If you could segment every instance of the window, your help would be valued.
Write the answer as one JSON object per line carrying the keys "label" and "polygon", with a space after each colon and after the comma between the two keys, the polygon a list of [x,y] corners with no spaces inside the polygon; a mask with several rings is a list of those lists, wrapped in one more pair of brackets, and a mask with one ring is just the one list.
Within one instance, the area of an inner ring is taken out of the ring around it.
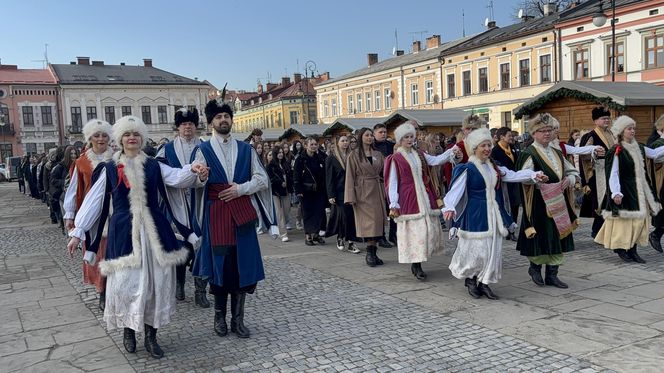
{"label": "window", "polygon": [[72,107],[70,108],[71,112],[71,127],[70,132],[75,133],[81,133],[82,129],[82,123],[81,108],[79,107]]}
{"label": "window", "polygon": [[296,111],[290,111],[290,122],[291,124],[295,124],[298,123],[298,112]]}
{"label": "window", "polygon": [[384,89],[385,101],[385,108],[386,110],[390,110],[391,108],[391,90],[390,88],[386,88]]}
{"label": "window", "polygon": [[355,112],[354,107],[354,103],[352,94],[348,96],[348,113],[350,114],[354,114]]}
{"label": "window", "polygon": [[277,127],[281,127],[282,117],[282,113],[280,112],[278,112],[277,119]]}
{"label": "window", "polygon": [[380,91],[376,90],[374,93],[375,99],[375,103],[374,108],[376,111],[380,111],[381,109],[381,100]]}
{"label": "window", "polygon": [[418,84],[414,83],[412,84],[411,85],[411,106],[415,106],[419,104]]}
{"label": "window", "polygon": [[324,117],[327,117],[329,114],[329,107],[328,102],[326,99],[323,103],[323,113]]}
{"label": "window", "polygon": [[589,66],[588,53],[588,49],[581,49],[583,50],[574,51],[573,55],[574,69],[574,79],[585,79],[589,77]]}
{"label": "window", "polygon": [[448,97],[450,98],[454,98],[455,96],[455,76],[454,74],[450,74],[448,75],[447,76],[447,85]]}
{"label": "window", "polygon": [[317,122],[317,114],[315,109],[314,108],[310,108],[309,111],[309,124],[316,124]]}
{"label": "window", "polygon": [[463,94],[464,96],[472,94],[471,89],[471,73],[468,69],[468,71],[464,71],[462,72],[463,90]]}
{"label": "window", "polygon": [[25,146],[26,153],[29,155],[36,154],[37,152],[37,144],[35,143],[26,143]]}
{"label": "window", "polygon": [[615,73],[619,73],[624,72],[624,43],[624,41],[616,42],[616,50],[615,59],[617,62],[614,70],[612,55],[612,45],[610,44],[606,46],[607,74],[611,74],[612,71],[615,71]]}
{"label": "window", "polygon": [[[163,124],[168,123],[167,106],[163,105],[159,105],[157,109],[158,109],[158,123]],[[198,123],[194,123],[195,125]]]}
{"label": "window", "polygon": [[539,57],[540,61],[540,83],[551,82],[551,56],[552,55],[548,54]]}
{"label": "window", "polygon": [[0,119],[3,119],[3,122],[6,123],[11,123],[11,121],[9,115],[9,108],[6,106],[0,106]]}
{"label": "window", "polygon": [[509,89],[510,87],[510,64],[508,63],[504,63],[500,65],[500,88],[503,89]]}
{"label": "window", "polygon": [[657,35],[653,36],[647,37],[645,39],[646,52],[645,54],[646,65],[646,69],[656,68],[664,66],[664,35]]}
{"label": "window", "polygon": [[149,106],[141,106],[142,119],[145,124],[152,124],[151,111],[151,107]]}
{"label": "window", "polygon": [[427,103],[432,103],[434,94],[433,91],[433,82],[429,80],[425,82],[426,102]]}
{"label": "window", "polygon": [[365,96],[366,98],[366,110],[367,112],[371,111],[371,92],[366,92]]}
{"label": "window", "polygon": [[30,106],[23,106],[22,108],[23,124],[25,125],[34,126],[34,121],[33,108]]}
{"label": "window", "polygon": [[357,94],[356,98],[357,106],[357,113],[362,112],[362,96],[361,94]]}
{"label": "window", "polygon": [[132,115],[132,107],[130,106],[122,106],[121,110],[122,112],[122,117]]}
{"label": "window", "polygon": [[526,86],[530,85],[530,60],[528,59],[524,59],[519,61],[519,68],[520,86]]}
{"label": "window", "polygon": [[48,106],[41,106],[42,125],[53,125],[52,107]]}
{"label": "window", "polygon": [[331,101],[332,107],[332,115],[335,116],[337,115],[337,104],[336,99],[332,99]]}
{"label": "window", "polygon": [[12,144],[0,144],[0,159],[4,159],[3,160],[14,155],[13,154]]}
{"label": "window", "polygon": [[479,83],[479,92],[482,93],[488,92],[488,82],[487,69],[488,68],[484,67],[478,69]]}
{"label": "window", "polygon": [[502,126],[505,127],[510,127],[511,129],[512,117],[512,113],[509,111],[505,111],[503,112],[502,113]]}
{"label": "window", "polygon": [[114,124],[115,120],[115,111],[114,106],[107,106],[104,108],[105,114],[105,119],[108,123],[113,124]]}
{"label": "window", "polygon": [[96,107],[86,107],[86,116],[88,121],[97,118],[97,114]]}

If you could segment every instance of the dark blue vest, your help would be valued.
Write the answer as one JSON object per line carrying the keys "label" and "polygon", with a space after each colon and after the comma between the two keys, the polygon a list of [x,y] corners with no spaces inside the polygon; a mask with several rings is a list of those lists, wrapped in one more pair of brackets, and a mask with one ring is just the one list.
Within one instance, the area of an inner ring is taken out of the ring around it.
{"label": "dark blue vest", "polygon": [[171,167],[182,168],[183,166],[180,162],[177,156],[174,145],[174,141],[171,141],[164,145],[164,151],[165,157],[168,163]]}

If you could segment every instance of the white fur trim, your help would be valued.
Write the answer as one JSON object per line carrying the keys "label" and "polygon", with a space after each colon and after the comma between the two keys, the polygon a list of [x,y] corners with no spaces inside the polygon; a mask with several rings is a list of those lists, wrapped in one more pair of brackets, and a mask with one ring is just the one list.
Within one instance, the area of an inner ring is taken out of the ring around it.
{"label": "white fur trim", "polygon": [[89,142],[91,137],[98,132],[102,132],[107,134],[112,139],[113,131],[112,126],[108,122],[98,119],[92,119],[85,124],[82,130],[86,142]]}
{"label": "white fur trim", "polygon": [[491,134],[489,130],[485,128],[481,128],[471,132],[464,140],[464,143],[469,151],[469,155],[475,152],[475,150],[482,142],[487,141],[492,142]]}
{"label": "white fur trim", "polygon": [[400,144],[401,139],[406,135],[409,134],[416,135],[416,130],[414,126],[409,122],[405,122],[399,126],[395,129],[394,133],[396,144]]}
{"label": "white fur trim", "polygon": [[401,215],[393,220],[396,222],[401,222],[409,220],[416,220],[422,218],[426,215],[437,216],[441,214],[440,209],[431,209],[428,194],[422,181],[422,165],[419,156],[415,150],[411,150],[416,156],[416,162],[413,162],[408,151],[401,147],[397,149],[408,163],[410,167],[412,177],[415,181],[415,189],[419,213],[415,214]]}
{"label": "white fur trim", "polygon": [[611,131],[616,138],[619,135],[628,127],[631,125],[637,126],[636,125],[635,121],[631,118],[625,115],[621,115],[623,116],[618,117],[613,123],[611,127]]}
{"label": "white fur trim", "polygon": [[141,148],[146,144],[148,137],[148,130],[146,126],[143,121],[139,118],[135,116],[125,116],[116,121],[113,127],[113,138],[118,146],[121,148],[122,146],[121,140],[124,133],[132,131],[139,132],[141,136]]}
{"label": "white fur trim", "polygon": [[94,153],[92,148],[87,149],[85,153],[87,159],[91,162],[93,172],[99,164],[99,163],[108,161],[112,159],[113,157],[113,151],[110,146],[106,150],[103,154],[102,152],[102,157],[99,157]]}
{"label": "white fur trim", "polygon": [[495,187],[498,181],[498,176],[490,159],[486,161],[491,167],[492,173],[488,174],[479,160],[474,154],[469,157],[469,162],[472,162],[476,167],[482,176],[484,180],[486,188],[485,189],[485,196],[487,203],[487,209],[486,214],[487,218],[488,230],[486,233],[491,234],[494,232],[494,221],[491,217],[493,212],[496,218],[495,222],[498,226],[498,230],[503,237],[507,236],[508,232],[504,225],[499,206],[496,200]]}
{"label": "white fur trim", "polygon": [[132,230],[132,250],[131,254],[111,260],[104,260],[99,263],[102,274],[107,275],[116,271],[128,268],[136,268],[141,266],[143,246],[141,232],[142,226],[146,234],[146,238],[150,243],[150,247],[160,265],[165,267],[184,263],[189,255],[185,247],[168,253],[164,251],[152,216],[147,205],[147,193],[145,187],[145,164],[147,157],[143,152],[131,160],[118,153],[114,156],[117,165],[124,164],[124,173],[131,187],[128,196],[130,205]]}

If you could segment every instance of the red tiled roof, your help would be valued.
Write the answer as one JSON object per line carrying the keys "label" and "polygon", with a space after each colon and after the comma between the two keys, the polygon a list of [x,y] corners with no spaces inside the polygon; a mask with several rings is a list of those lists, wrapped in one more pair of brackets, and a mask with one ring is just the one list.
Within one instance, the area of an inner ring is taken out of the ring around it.
{"label": "red tiled roof", "polygon": [[47,69],[18,69],[12,66],[0,65],[0,83],[5,84],[57,84],[57,81],[53,74]]}

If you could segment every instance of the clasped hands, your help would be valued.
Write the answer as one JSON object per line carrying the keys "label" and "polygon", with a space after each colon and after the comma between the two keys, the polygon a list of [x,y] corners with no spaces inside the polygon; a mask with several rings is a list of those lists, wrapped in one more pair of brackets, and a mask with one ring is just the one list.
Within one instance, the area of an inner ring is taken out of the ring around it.
{"label": "clasped hands", "polygon": [[193,163],[191,166],[191,171],[194,173],[198,174],[199,179],[202,181],[206,181],[209,175],[209,167],[207,167],[200,163]]}

